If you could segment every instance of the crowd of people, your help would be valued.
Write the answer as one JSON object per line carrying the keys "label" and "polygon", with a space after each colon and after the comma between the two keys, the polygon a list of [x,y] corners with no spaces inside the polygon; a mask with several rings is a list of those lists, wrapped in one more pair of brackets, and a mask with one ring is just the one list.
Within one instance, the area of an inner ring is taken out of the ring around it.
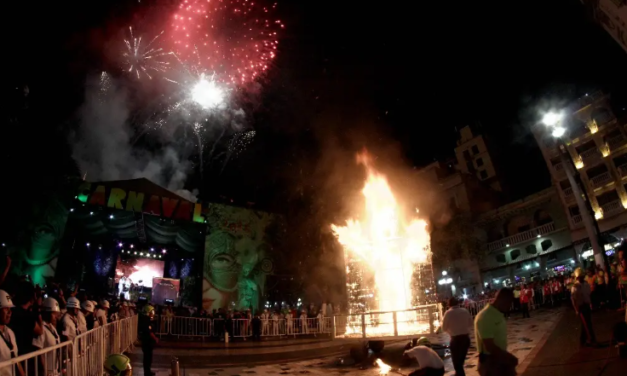
{"label": "crowd of people", "polygon": [[[108,323],[134,315],[137,308],[134,303],[121,300],[108,301],[108,297],[97,297],[82,289],[77,284],[70,288],[62,284],[52,282],[48,285],[43,287],[32,283],[27,275],[7,280],[6,270],[0,282],[0,337],[0,363],[35,351],[51,347],[66,341],[72,341],[78,336]],[[36,365],[33,361],[27,368],[43,367],[46,359],[41,356]],[[13,374],[9,367],[0,369],[0,375]],[[18,364],[16,368],[18,373],[24,375],[24,364]],[[12,262],[7,256],[7,270]]]}
{"label": "crowd of people", "polygon": [[[470,334],[473,327],[479,360],[478,371],[481,376],[502,376],[515,375],[518,358],[507,350],[507,320],[512,311],[522,313],[522,318],[529,318],[531,310],[540,307],[555,307],[567,302],[571,304],[580,321],[580,346],[596,346],[596,338],[592,321],[592,312],[596,309],[612,308],[625,309],[625,291],[627,287],[627,261],[625,257],[626,243],[617,248],[616,257],[610,264],[609,273],[598,265],[584,270],[578,267],[573,273],[528,283],[520,283],[510,288],[505,288],[492,292],[482,293],[483,300],[461,299],[451,298],[448,303],[448,309],[443,317],[442,330],[450,336],[450,350],[456,376],[465,375],[464,363],[470,344]],[[418,346],[405,353],[418,359],[420,367],[415,375],[444,375],[443,364],[433,361],[433,352],[426,346]],[[478,302],[486,303],[478,307]]]}

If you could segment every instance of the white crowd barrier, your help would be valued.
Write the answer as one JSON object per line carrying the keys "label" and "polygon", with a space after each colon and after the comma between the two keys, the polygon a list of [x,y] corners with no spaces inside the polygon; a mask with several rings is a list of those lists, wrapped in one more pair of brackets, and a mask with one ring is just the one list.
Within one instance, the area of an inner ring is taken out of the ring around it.
{"label": "white crowd barrier", "polygon": [[[230,320],[173,316],[158,316],[157,335],[162,336],[170,335],[180,337],[222,338],[227,332],[231,338],[246,338],[253,337],[253,326],[251,320],[245,319],[234,319]],[[314,334],[333,334],[333,317],[325,317],[321,319],[316,318],[298,319],[275,319],[261,320],[261,336],[266,337],[273,337],[292,336]]]}
{"label": "white crowd barrier", "polygon": [[335,320],[333,337],[358,338],[408,337],[412,337],[421,334],[435,333],[441,322],[442,318],[442,308],[440,304],[430,304],[415,307],[407,310],[373,312],[345,315],[347,316],[335,316]]}
{"label": "white crowd barrier", "polygon": [[4,362],[0,362],[0,376],[102,376],[104,372],[103,365],[105,358],[110,354],[126,352],[131,349],[137,338],[138,315],[110,323],[103,327],[99,327],[79,335],[72,341],[67,341],[58,345],[27,354]]}

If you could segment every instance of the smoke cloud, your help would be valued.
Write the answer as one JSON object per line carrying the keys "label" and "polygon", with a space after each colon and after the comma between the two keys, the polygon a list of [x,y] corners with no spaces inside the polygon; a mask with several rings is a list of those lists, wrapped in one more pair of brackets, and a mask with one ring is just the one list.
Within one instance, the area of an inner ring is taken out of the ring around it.
{"label": "smoke cloud", "polygon": [[197,189],[192,191],[184,189],[187,178],[193,167],[189,159],[190,150],[183,145],[172,144],[153,151],[134,148],[131,143],[134,132],[129,123],[130,106],[128,93],[103,73],[100,82],[87,85],[85,101],[78,114],[78,128],[69,136],[72,147],[72,154],[86,180],[93,181],[145,178],[191,201],[196,202]]}

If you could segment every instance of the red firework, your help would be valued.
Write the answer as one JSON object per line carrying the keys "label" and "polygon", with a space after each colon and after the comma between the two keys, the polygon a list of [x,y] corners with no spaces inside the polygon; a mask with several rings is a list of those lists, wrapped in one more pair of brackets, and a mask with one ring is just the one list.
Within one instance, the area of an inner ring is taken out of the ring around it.
{"label": "red firework", "polygon": [[280,20],[272,18],[276,3],[269,6],[250,0],[182,0],[178,10],[173,16],[172,31],[174,42],[174,50],[180,59],[191,65],[199,65],[199,69],[215,74],[217,80],[227,83],[242,84],[254,80],[268,69],[276,55],[278,42],[278,30],[284,27]]}

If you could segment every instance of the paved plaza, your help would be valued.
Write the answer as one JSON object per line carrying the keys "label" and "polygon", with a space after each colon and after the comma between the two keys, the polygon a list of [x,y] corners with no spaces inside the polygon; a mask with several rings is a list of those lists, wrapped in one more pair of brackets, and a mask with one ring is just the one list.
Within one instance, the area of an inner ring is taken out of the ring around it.
{"label": "paved plaza", "polygon": [[[208,375],[217,376],[276,375],[348,375],[352,374],[367,375],[378,375],[378,368],[368,362],[363,369],[348,357],[348,346],[333,347],[334,342],[305,344],[301,345],[292,340],[288,347],[245,347],[234,349],[191,349],[182,357],[177,354],[181,360],[181,375],[192,376]],[[532,311],[532,319],[510,318],[508,324],[509,350],[519,358],[519,374],[524,373],[533,357],[532,353],[544,343],[564,313],[564,309]],[[415,369],[415,365],[403,365],[401,357],[405,341],[388,342],[380,357],[393,367],[394,372],[406,375]],[[159,348],[155,354],[155,364],[159,364],[152,369],[160,376],[167,376],[171,373],[167,366],[173,354],[169,348]],[[313,353],[331,354],[313,358],[309,355],[307,360],[285,361],[284,352],[304,351],[304,349],[314,347]],[[473,336],[472,344],[466,363],[466,374],[470,376],[478,375],[476,368],[477,362]],[[141,349],[136,349],[132,357],[136,375],[144,374],[141,365]],[[448,336],[444,334],[430,336],[433,343],[448,343]],[[445,358],[446,375],[455,375],[450,358]],[[263,357],[259,357],[261,351]]]}

